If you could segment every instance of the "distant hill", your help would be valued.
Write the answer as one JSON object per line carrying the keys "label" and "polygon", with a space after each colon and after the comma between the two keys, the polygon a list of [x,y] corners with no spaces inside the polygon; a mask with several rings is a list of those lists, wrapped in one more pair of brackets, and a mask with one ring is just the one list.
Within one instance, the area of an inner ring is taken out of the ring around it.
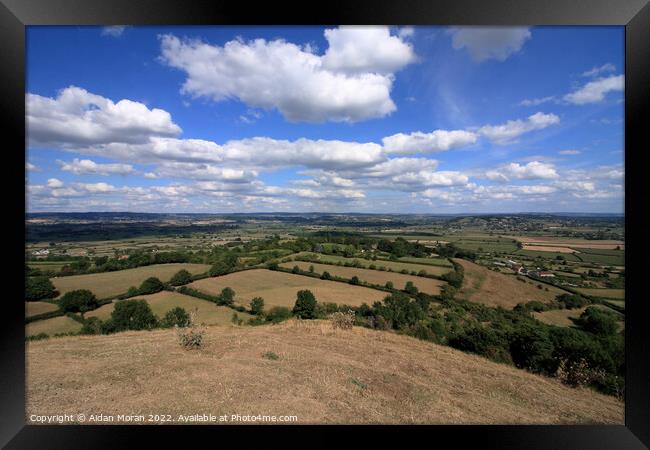
{"label": "distant hill", "polygon": [[[55,338],[27,343],[27,414],[59,414],[63,411],[89,414],[171,414],[175,421],[179,414],[236,414],[297,415],[299,423],[562,424],[605,423],[623,424],[623,402],[587,389],[571,389],[556,380],[539,376],[447,347],[388,332],[357,328],[350,331],[333,330],[327,321],[295,322],[281,324],[255,327],[209,327],[202,350],[186,351],[181,349],[172,330],[119,333],[115,335]],[[278,359],[262,356],[271,351]]]}

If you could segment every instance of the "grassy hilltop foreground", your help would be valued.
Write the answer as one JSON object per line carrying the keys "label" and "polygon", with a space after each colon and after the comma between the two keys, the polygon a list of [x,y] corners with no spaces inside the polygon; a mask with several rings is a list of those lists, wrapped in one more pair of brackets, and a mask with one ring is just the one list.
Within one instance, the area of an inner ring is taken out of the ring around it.
{"label": "grassy hilltop foreground", "polygon": [[[27,343],[27,415],[73,413],[116,415],[123,414],[206,414],[297,415],[299,423],[383,423],[478,424],[550,424],[623,423],[623,403],[611,396],[602,395],[591,390],[569,388],[556,380],[539,376],[450,348],[392,333],[356,327],[351,331],[335,330],[325,321],[292,322],[254,327],[208,326],[203,347],[199,350],[183,351],[173,330],[126,332],[111,335],[65,337]],[[268,352],[274,353],[272,358],[262,356]]]}

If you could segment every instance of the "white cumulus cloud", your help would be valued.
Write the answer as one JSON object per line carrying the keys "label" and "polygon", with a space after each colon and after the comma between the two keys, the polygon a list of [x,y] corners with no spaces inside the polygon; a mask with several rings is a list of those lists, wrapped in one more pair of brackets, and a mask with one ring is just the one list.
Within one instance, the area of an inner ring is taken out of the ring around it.
{"label": "white cumulus cloud", "polygon": [[575,91],[564,96],[564,100],[570,103],[580,105],[582,104],[595,103],[602,101],[607,93],[615,91],[622,91],[624,88],[624,75],[614,75],[612,76],[591,81]]}
{"label": "white cumulus cloud", "polygon": [[400,133],[383,138],[384,149],[389,153],[402,154],[406,154],[427,153],[445,151],[455,148],[467,146],[476,143],[478,136],[476,133],[462,130],[436,130],[430,133],[416,132],[408,134]]}
{"label": "white cumulus cloud", "polygon": [[531,131],[543,129],[549,126],[560,123],[560,118],[556,115],[539,112],[530,116],[525,120],[520,119],[507,121],[505,124],[497,125],[487,125],[480,128],[479,132],[484,135],[494,143],[503,145],[516,142],[516,138],[523,134]]}
{"label": "white cumulus cloud", "polygon": [[479,62],[491,59],[499,61],[504,61],[510,56],[520,51],[526,41],[531,38],[531,31],[527,28],[513,27],[465,27],[453,28],[448,31],[452,37],[452,47],[457,50],[466,48],[473,60]]}

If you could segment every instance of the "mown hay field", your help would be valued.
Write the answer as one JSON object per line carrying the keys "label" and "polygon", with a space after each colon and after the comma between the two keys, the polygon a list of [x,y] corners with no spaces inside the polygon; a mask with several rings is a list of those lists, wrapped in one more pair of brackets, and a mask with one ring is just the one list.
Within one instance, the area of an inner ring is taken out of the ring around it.
{"label": "mown hay field", "polygon": [[[356,327],[348,331],[334,330],[327,321],[291,321],[282,324],[253,327],[208,327],[202,349],[191,351],[181,349],[173,330],[127,332],[104,336],[67,337],[26,343],[26,416],[56,414],[66,411],[89,414],[170,414],[177,423],[181,414],[296,415],[298,424],[624,424],[624,404],[615,398],[586,389],[569,388],[555,379],[540,376],[451,348],[393,333]],[[273,361],[262,356],[269,351],[279,358]]]}
{"label": "mown hay field", "polygon": [[197,280],[187,286],[212,295],[219,295],[222,289],[229,287],[235,291],[235,303],[244,306],[248,306],[251,299],[255,297],[263,297],[266,309],[275,306],[282,306],[291,308],[295,305],[297,291],[307,289],[313,292],[317,301],[322,303],[327,302],[357,306],[365,302],[369,305],[386,297],[389,293],[373,289],[339,282],[322,280],[305,276],[263,269],[253,269],[216,277]]}
{"label": "mown hay field", "polygon": [[356,261],[364,268],[368,268],[373,264],[377,269],[383,267],[386,269],[390,269],[394,272],[399,272],[406,269],[409,273],[413,271],[417,272],[423,270],[432,275],[441,275],[451,271],[453,267],[448,267],[413,263],[381,260],[371,261],[360,258],[348,258],[340,256],[319,254],[307,252],[302,252],[294,256],[297,257],[302,256],[313,257],[317,257],[319,262],[326,264],[351,263]]}
{"label": "mown hay field", "polygon": [[360,280],[373,284],[384,286],[388,281],[392,282],[395,289],[403,289],[407,282],[411,281],[420,291],[433,295],[438,295],[442,286],[447,283],[440,280],[401,274],[399,273],[339,266],[306,262],[297,261],[280,264],[284,268],[292,269],[295,265],[304,271],[308,271],[311,265],[316,273],[321,274],[326,271],[332,275],[350,279],[356,275]]}
{"label": "mown hay field", "polygon": [[[211,302],[175,292],[163,291],[158,293],[144,296],[135,297],[134,299],[141,299],[147,301],[155,315],[160,319],[170,310],[176,307],[183,307],[188,313],[196,310],[196,322],[208,325],[230,325],[234,310],[224,306],[219,306]],[[86,317],[97,317],[102,320],[109,319],[114,308],[115,303],[111,303],[102,306],[96,310],[86,313]],[[253,316],[246,313],[236,312],[240,319],[246,320]]]}
{"label": "mown hay field", "polygon": [[45,313],[54,311],[59,309],[58,306],[51,303],[35,301],[36,302],[25,302],[25,317],[29,317]]}
{"label": "mown hay field", "polygon": [[[555,299],[558,294],[568,293],[561,289],[545,284],[535,282],[531,284],[529,279],[522,278],[526,281],[519,281],[515,275],[506,275],[492,271],[482,266],[463,259],[453,259],[464,267],[464,279],[462,288],[457,295],[462,299],[495,307],[499,306],[510,309],[520,303],[525,303],[532,300],[538,300],[546,303]],[[542,289],[537,288],[537,284],[541,284]]]}
{"label": "mown hay field", "polygon": [[150,277],[156,277],[165,283],[177,272],[183,268],[193,274],[205,273],[211,266],[202,264],[172,263],[170,264],[162,264],[152,265],[117,271],[83,275],[79,275],[63,277],[53,277],[51,280],[55,287],[62,295],[69,291],[79,289],[87,289],[91,291],[100,299],[105,298],[124,293],[132,286],[138,287],[144,280]]}
{"label": "mown hay field", "polygon": [[67,333],[80,331],[82,327],[81,323],[67,316],[61,316],[48,319],[35,321],[27,324],[26,327],[26,336],[33,336],[41,333],[45,333],[51,336],[58,333]]}

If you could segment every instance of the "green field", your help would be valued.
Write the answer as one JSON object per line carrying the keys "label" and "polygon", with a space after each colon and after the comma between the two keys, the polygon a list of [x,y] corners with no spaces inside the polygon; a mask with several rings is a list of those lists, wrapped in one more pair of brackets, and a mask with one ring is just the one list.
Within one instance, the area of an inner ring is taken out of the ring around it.
{"label": "green field", "polygon": [[583,288],[573,288],[577,291],[591,296],[607,298],[618,299],[624,299],[625,295],[625,289],[615,289]]}
{"label": "green field", "polygon": [[51,279],[52,282],[61,295],[69,291],[79,289],[87,289],[91,291],[100,299],[105,298],[124,293],[132,286],[138,286],[146,279],[150,277],[156,277],[165,283],[177,272],[182,269],[188,270],[191,274],[197,274],[205,272],[209,269],[210,265],[198,264],[172,263],[174,264],[163,264],[144,266],[136,268],[110,272],[62,277],[55,277]]}
{"label": "green field", "polygon": [[453,267],[451,263],[445,258],[440,258],[418,257],[402,257],[397,259],[402,262],[418,264],[439,266],[446,267]]}
{"label": "green field", "polygon": [[405,270],[418,272],[423,270],[432,275],[441,275],[449,272],[452,268],[448,267],[419,264],[395,261],[378,260],[374,261],[358,258],[347,258],[340,256],[328,255],[305,252],[295,255],[308,256],[318,256],[318,261],[326,264],[349,263],[356,261],[364,268],[369,268],[372,264],[378,269],[383,266],[386,269],[391,269],[395,272],[400,272],[401,270]]}
{"label": "green field", "polygon": [[50,319],[40,320],[26,324],[26,336],[30,336],[37,335],[41,333],[45,333],[51,336],[60,333],[64,333],[77,332],[82,328],[82,324],[67,316],[63,316],[59,317],[55,317]]}
{"label": "green field", "polygon": [[[170,310],[176,307],[182,307],[188,312],[196,310],[196,322],[208,325],[230,325],[234,310],[224,306],[219,306],[211,302],[175,292],[163,291],[158,293],[150,295],[137,297],[134,299],[141,299],[146,300],[155,315],[160,319]],[[103,320],[109,319],[114,308],[115,303],[110,303],[90,312],[86,313],[86,317],[97,317]],[[246,313],[236,312],[240,319],[246,320],[253,317]]]}

